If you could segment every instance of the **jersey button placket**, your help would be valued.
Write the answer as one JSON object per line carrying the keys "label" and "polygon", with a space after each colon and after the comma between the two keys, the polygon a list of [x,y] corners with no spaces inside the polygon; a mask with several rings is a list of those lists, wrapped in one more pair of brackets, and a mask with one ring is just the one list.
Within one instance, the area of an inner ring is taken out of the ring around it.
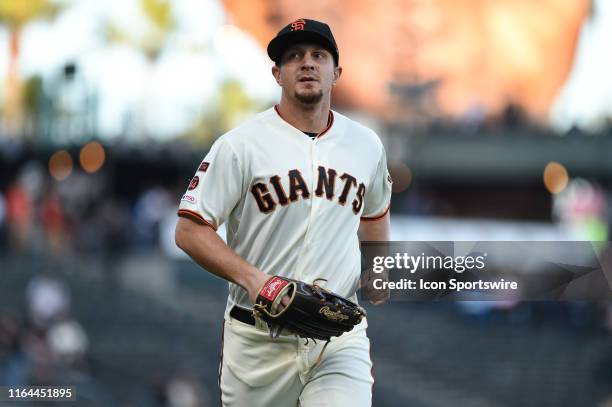
{"label": "jersey button placket", "polygon": [[[295,278],[304,282],[308,277],[306,274],[311,260],[309,259],[310,247],[309,241],[310,233],[310,225],[312,213],[312,205],[313,201],[312,198],[314,191],[312,191],[312,161],[313,152],[312,145],[312,140],[308,139],[307,148],[305,144],[304,152],[307,156],[303,163],[304,167],[302,167],[305,173],[303,174],[306,179],[307,186],[310,188],[310,195],[307,201],[308,208],[306,209],[308,213],[303,215],[306,220],[306,228],[297,261],[297,266],[295,269]],[[307,170],[310,169],[311,173],[306,175]],[[308,181],[308,177],[310,177],[310,181]]]}
{"label": "jersey button placket", "polygon": [[[305,238],[305,255],[308,263],[312,265],[313,247],[313,243],[311,237],[312,223],[318,209],[318,200],[314,199],[315,195],[316,181],[316,171],[315,167],[316,157],[316,139],[311,141],[310,146],[310,156],[309,154],[310,162],[309,161],[310,169],[310,183],[309,187],[311,192],[309,199],[310,209],[308,219],[308,226]],[[305,268],[306,272],[308,272],[309,268]]]}

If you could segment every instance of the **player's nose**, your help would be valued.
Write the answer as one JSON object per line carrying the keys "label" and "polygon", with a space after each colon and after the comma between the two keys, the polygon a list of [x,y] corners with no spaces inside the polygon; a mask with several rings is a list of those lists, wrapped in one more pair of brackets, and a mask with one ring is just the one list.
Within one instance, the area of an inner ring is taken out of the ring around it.
{"label": "player's nose", "polygon": [[311,53],[306,53],[303,58],[302,61],[302,69],[314,69],[315,65],[316,67],[315,59],[309,54]]}
{"label": "player's nose", "polygon": [[301,68],[302,71],[314,71],[315,69],[315,65],[311,63],[304,63]]}

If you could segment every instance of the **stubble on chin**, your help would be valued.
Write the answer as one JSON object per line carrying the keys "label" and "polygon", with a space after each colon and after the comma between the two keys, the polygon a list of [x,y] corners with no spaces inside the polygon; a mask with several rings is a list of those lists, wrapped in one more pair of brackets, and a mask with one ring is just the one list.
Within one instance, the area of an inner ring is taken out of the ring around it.
{"label": "stubble on chin", "polygon": [[320,90],[317,92],[300,93],[296,91],[294,94],[296,100],[297,100],[303,104],[308,105],[313,105],[318,103],[322,100],[323,94],[322,90]]}

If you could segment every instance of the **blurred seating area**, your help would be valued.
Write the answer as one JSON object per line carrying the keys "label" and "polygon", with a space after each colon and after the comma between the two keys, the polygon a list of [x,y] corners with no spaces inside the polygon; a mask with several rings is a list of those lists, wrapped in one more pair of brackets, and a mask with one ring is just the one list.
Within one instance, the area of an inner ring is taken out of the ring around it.
{"label": "blurred seating area", "polygon": [[[54,269],[36,260],[3,256],[2,285],[0,300],[0,384],[9,385],[76,385],[79,400],[101,406],[217,406],[217,368],[219,357],[221,313],[209,319],[199,317],[197,312],[189,312],[177,306],[167,305],[142,293],[97,279],[87,272],[85,261],[75,268]],[[218,302],[213,312],[222,310],[222,303]]]}
{"label": "blurred seating area", "polygon": [[160,247],[159,226],[167,216],[175,219],[176,207],[201,157],[178,143],[174,147],[164,148],[152,146],[148,149],[115,146],[103,155],[103,165],[100,170],[88,171],[86,165],[78,162],[81,149],[76,147],[58,151],[71,161],[58,164],[53,159],[59,154],[54,150],[21,147],[14,151],[0,148],[0,251],[27,254],[37,253],[59,258],[77,253],[106,253]]}
{"label": "blurred seating area", "polygon": [[[469,135],[447,131],[429,135],[410,134],[408,129],[390,128],[380,133],[387,144],[390,171],[394,181],[393,214],[418,216],[424,219],[438,217],[470,220],[477,219],[560,224],[587,232],[571,235],[575,240],[606,240],[612,223],[611,162],[605,154],[612,146],[609,131],[596,136],[573,137],[537,136],[524,129],[507,135],[504,131]],[[95,142],[64,147],[18,144],[0,140],[0,249],[50,251],[58,255],[67,251],[96,252],[153,248],[162,245],[170,246],[159,233],[159,224],[169,223],[194,171],[206,153],[206,149],[195,149],[180,141],[165,143],[150,142],[146,146],[121,143],[102,144]],[[99,166],[92,170],[83,153],[94,143],[100,150]]]}
{"label": "blurred seating area", "polygon": [[[217,378],[222,318],[226,292],[225,283],[204,273],[190,262],[183,260],[156,260],[172,281],[154,291],[145,288],[146,277],[155,278],[156,269],[140,265],[141,286],[133,282],[136,277],[109,280],[105,271],[106,260],[95,255],[56,267],[33,257],[4,256],[2,260],[2,286],[0,300],[0,382],[7,384],[75,384],[80,397],[97,405],[146,406],[217,406]],[[379,307],[367,306],[375,374],[374,406],[436,406],[459,405],[482,406],[558,406],[599,405],[612,396],[612,344],[603,305],[587,303],[441,303],[395,302]],[[127,274],[141,258],[132,253],[117,260],[115,267]]]}
{"label": "blurred seating area", "polygon": [[[601,405],[612,396],[612,348],[609,333],[602,329],[602,310],[594,304],[532,302],[520,304],[508,308],[482,303],[391,303],[380,309],[369,307],[369,330],[372,340],[372,352],[375,364],[375,405],[398,405],[393,399],[406,400],[402,405],[425,406],[464,405],[469,406],[574,406]],[[394,336],[390,332],[402,332],[401,337]]]}

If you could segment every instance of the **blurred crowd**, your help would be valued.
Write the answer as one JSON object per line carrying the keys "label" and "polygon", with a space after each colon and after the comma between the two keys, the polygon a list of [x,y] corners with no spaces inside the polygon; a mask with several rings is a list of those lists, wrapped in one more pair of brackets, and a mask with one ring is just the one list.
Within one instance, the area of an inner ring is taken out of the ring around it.
{"label": "blurred crowd", "polygon": [[[96,361],[90,358],[90,341],[89,336],[81,323],[73,314],[69,286],[60,274],[45,271],[34,275],[28,283],[24,294],[26,305],[23,315],[0,310],[0,384],[7,386],[48,385],[76,386],[79,399],[95,400],[102,405],[116,405],[111,390],[99,381],[100,370]],[[208,392],[203,388],[196,375],[189,370],[165,372],[143,372],[143,376],[150,385],[140,393],[135,393],[126,405],[144,405],[154,407],[204,407],[210,405]]]}
{"label": "blurred crowd", "polygon": [[78,379],[78,382],[88,381],[90,368],[87,358],[89,339],[81,324],[73,315],[71,308],[70,293],[64,282],[51,274],[46,272],[35,276],[28,283],[25,294],[26,302],[26,315],[18,315],[8,312],[0,312],[0,362],[0,384],[15,386],[60,384],[64,382],[69,383]]}
{"label": "blurred crowd", "polygon": [[157,247],[160,239],[159,224],[166,217],[175,215],[178,200],[169,189],[156,185],[143,189],[131,200],[114,192],[110,179],[104,172],[89,174],[82,171],[74,171],[67,180],[60,182],[49,176],[46,170],[39,162],[31,161],[21,167],[13,181],[0,191],[0,248],[4,247],[14,254],[44,254],[53,259],[60,259],[67,255],[94,253],[107,254],[121,252],[128,249],[148,249]]}
{"label": "blurred crowd", "polygon": [[[24,163],[4,186],[0,185],[0,274],[4,266],[13,271],[37,258],[41,267],[34,272],[24,292],[10,292],[11,286],[0,286],[0,293],[10,304],[9,293],[21,305],[18,313],[0,309],[0,384],[5,385],[77,385],[81,397],[105,401],[104,405],[114,405],[112,390],[100,382],[100,368],[90,356],[91,341],[95,342],[76,315],[71,298],[66,263],[90,255],[103,260],[109,280],[117,270],[116,264],[124,255],[159,250],[161,244],[162,222],[176,219],[177,193],[160,185],[139,185],[129,194],[118,193],[110,175],[103,171],[89,174],[77,169],[64,181],[55,180],[40,162],[32,160]],[[208,406],[210,397],[193,372],[186,370],[164,372],[142,372],[148,387],[140,390],[127,405],[167,406],[180,407]],[[178,182],[177,191],[185,186]],[[20,263],[18,259],[28,259]]]}

